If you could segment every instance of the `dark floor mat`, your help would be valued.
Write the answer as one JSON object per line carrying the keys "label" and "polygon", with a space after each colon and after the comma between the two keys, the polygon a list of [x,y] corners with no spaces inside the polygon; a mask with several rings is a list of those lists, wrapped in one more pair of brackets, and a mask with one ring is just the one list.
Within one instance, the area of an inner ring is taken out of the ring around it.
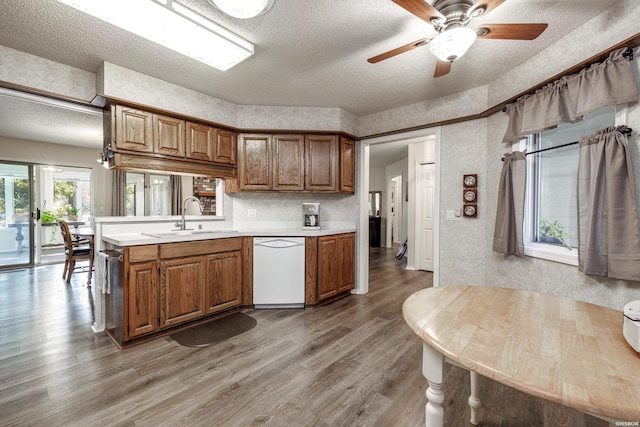
{"label": "dark floor mat", "polygon": [[253,318],[243,313],[234,313],[172,334],[168,337],[184,346],[195,347],[202,347],[218,343],[252,329],[256,325],[257,321]]}

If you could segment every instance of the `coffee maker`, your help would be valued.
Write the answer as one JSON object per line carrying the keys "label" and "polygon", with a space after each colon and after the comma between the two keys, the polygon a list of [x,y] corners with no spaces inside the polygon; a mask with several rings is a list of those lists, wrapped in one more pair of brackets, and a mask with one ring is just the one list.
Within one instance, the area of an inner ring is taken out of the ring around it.
{"label": "coffee maker", "polygon": [[320,208],[319,203],[303,203],[302,207],[303,219],[303,228],[308,229],[320,229],[320,214],[319,216]]}

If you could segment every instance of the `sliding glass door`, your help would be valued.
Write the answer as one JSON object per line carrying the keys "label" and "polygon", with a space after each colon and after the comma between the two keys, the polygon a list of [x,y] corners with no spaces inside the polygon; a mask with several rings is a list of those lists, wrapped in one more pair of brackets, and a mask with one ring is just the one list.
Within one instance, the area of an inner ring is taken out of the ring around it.
{"label": "sliding glass door", "polygon": [[53,165],[40,165],[0,162],[0,269],[34,265],[64,262],[64,244],[58,225],[58,220],[66,220],[71,227],[88,226],[92,214],[91,179],[91,169]]}
{"label": "sliding glass door", "polygon": [[31,165],[10,163],[0,163],[0,268],[13,267],[33,264],[34,249],[34,222],[31,218],[33,193],[32,188],[33,169]]}

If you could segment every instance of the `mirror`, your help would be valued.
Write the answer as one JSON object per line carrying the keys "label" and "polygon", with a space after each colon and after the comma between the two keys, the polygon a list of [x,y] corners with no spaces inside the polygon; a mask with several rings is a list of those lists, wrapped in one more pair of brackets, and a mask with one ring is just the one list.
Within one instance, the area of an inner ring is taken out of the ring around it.
{"label": "mirror", "polygon": [[382,208],[381,204],[382,192],[380,191],[369,192],[369,217],[381,217]]}

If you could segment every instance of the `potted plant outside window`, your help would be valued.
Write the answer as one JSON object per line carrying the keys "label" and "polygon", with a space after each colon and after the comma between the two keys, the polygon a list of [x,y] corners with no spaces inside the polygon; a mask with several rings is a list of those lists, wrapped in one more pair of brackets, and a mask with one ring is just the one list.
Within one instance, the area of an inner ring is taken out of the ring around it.
{"label": "potted plant outside window", "polygon": [[570,233],[564,230],[564,225],[556,220],[552,222],[543,218],[540,223],[539,232],[539,241],[541,242],[559,244],[569,247],[571,246],[564,240],[569,237],[570,237]]}

